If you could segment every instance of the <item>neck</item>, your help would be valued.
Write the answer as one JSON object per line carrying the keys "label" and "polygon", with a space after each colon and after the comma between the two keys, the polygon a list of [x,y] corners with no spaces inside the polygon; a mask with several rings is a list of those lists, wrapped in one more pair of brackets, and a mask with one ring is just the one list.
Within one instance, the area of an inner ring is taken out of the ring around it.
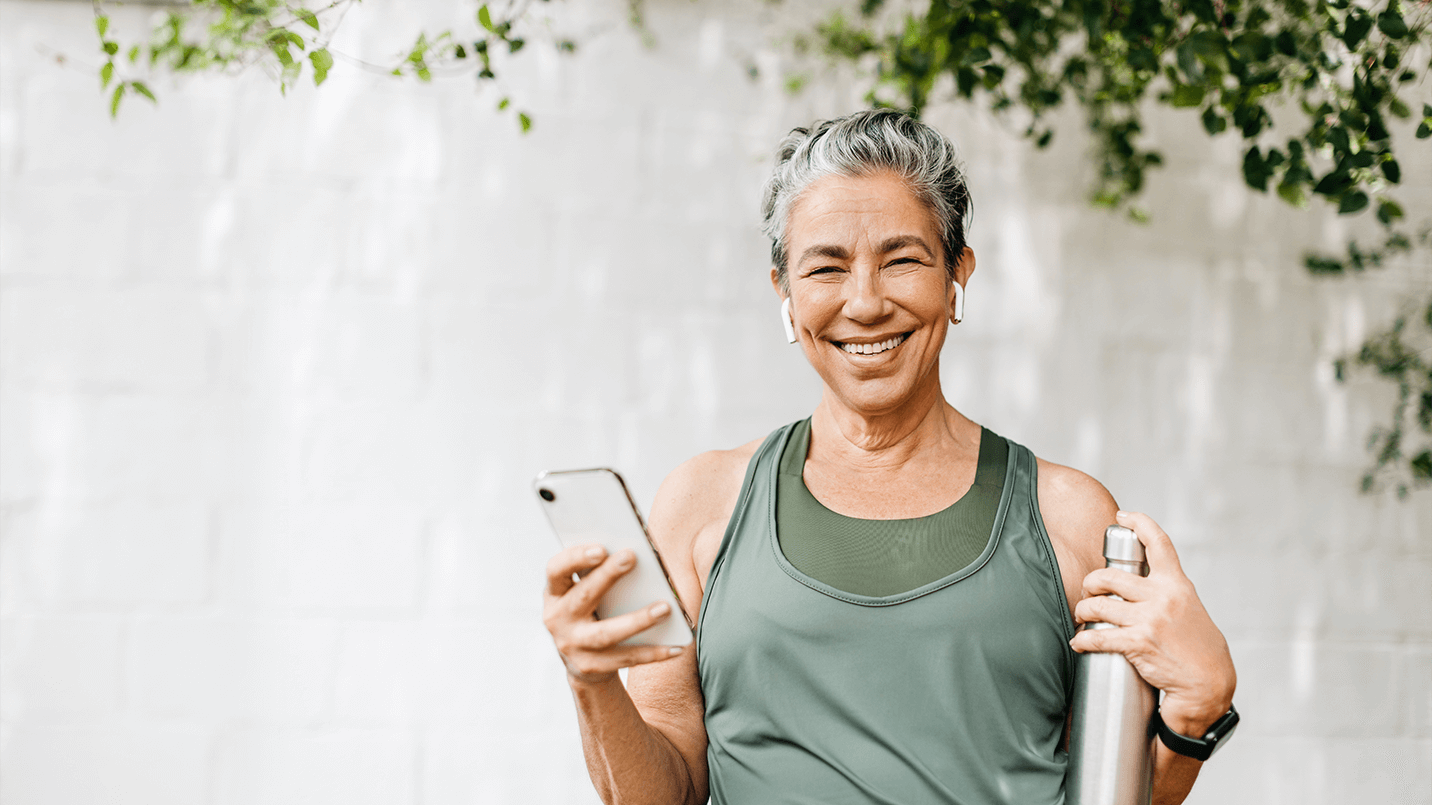
{"label": "neck", "polygon": [[935,370],[929,385],[890,411],[866,412],[855,410],[846,405],[827,389],[812,419],[812,437],[811,458],[818,460],[834,459],[854,468],[875,469],[903,466],[915,455],[929,449],[977,445],[978,427],[945,401]]}

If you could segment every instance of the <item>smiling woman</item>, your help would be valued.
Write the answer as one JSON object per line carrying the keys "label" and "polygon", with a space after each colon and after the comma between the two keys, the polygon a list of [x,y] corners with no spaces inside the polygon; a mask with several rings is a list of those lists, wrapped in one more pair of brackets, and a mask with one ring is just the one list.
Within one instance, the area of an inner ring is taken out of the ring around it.
{"label": "smiling woman", "polygon": [[[1174,733],[1199,737],[1231,708],[1235,676],[1226,645],[1183,573],[1168,536],[1147,516],[1120,512],[1106,489],[1082,472],[1036,459],[1029,450],[978,425],[944,400],[938,364],[951,327],[963,318],[963,293],[976,265],[964,234],[971,202],[953,146],[940,133],[905,115],[888,110],[864,112],[794,132],[783,142],[763,206],[772,248],[771,278],[788,331],[824,383],[813,415],[736,449],[698,455],[667,477],[651,513],[650,528],[689,617],[698,624],[695,656],[676,647],[618,645],[671,614],[658,607],[597,622],[595,603],[633,565],[632,557],[577,545],[549,562],[544,619],[568,670],[592,780],[607,803],[714,803],[1057,803],[1064,800],[1064,739],[1074,651],[1119,651],[1163,694],[1162,721]],[[1147,579],[1102,569],[1102,534],[1117,518],[1145,543],[1151,571]],[[1176,803],[1188,794],[1201,762],[1158,745],[1155,761],[1155,800]],[[1075,633],[1077,623],[1091,619],[1120,627]],[[626,686],[616,673],[631,667]]]}

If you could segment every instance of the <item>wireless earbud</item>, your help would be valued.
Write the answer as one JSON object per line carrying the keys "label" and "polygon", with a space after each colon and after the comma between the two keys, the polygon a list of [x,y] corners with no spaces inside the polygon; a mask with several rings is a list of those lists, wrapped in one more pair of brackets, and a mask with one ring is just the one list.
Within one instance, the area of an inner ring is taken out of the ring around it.
{"label": "wireless earbud", "polygon": [[794,329],[793,320],[790,311],[790,298],[788,297],[782,302],[781,313],[782,324],[789,343],[796,343],[798,339]]}
{"label": "wireless earbud", "polygon": [[963,319],[964,309],[964,288],[957,280],[953,282],[955,293],[955,297],[952,317],[953,323],[958,323]]}

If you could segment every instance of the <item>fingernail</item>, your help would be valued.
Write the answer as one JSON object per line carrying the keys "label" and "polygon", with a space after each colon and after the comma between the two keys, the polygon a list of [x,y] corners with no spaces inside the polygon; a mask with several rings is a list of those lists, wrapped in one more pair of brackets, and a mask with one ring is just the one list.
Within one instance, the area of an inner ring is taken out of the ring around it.
{"label": "fingernail", "polygon": [[685,651],[683,647],[671,646],[673,647],[668,647],[668,656],[676,656],[681,654]]}
{"label": "fingernail", "polygon": [[587,550],[585,554],[586,558],[593,560],[601,559],[605,553],[605,549],[601,547],[592,547]]}
{"label": "fingernail", "polygon": [[1116,512],[1116,518],[1125,518],[1129,516],[1128,512],[1127,512],[1121,510]]}
{"label": "fingernail", "polygon": [[618,556],[618,564],[622,567],[629,567],[635,564],[636,560],[635,554],[630,551],[623,551]]}
{"label": "fingernail", "polygon": [[654,617],[660,617],[665,615],[669,610],[669,605],[664,602],[659,602],[649,607],[649,613]]}

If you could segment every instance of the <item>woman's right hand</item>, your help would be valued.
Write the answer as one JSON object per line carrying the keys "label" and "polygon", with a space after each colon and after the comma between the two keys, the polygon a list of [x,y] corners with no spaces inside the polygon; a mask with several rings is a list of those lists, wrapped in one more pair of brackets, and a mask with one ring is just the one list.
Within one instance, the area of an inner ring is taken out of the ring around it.
{"label": "woman's right hand", "polygon": [[[622,646],[620,642],[672,616],[667,603],[657,602],[642,609],[607,619],[596,619],[595,610],[601,599],[617,580],[635,567],[636,556],[631,550],[624,550],[610,556],[600,545],[583,545],[566,548],[554,556],[547,565],[543,620],[566,666],[570,680],[589,684],[604,682],[616,677],[620,668],[664,660],[682,654],[683,648],[670,646]],[[573,577],[582,573],[580,581]]]}

